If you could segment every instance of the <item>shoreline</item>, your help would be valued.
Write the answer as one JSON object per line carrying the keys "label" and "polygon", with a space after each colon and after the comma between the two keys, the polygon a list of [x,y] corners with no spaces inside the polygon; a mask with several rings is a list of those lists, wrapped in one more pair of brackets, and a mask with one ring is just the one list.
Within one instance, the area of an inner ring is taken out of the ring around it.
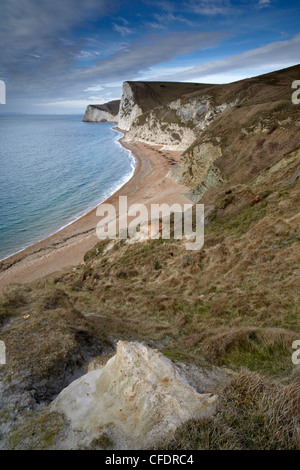
{"label": "shoreline", "polygon": [[154,146],[138,142],[124,142],[125,133],[114,126],[115,130],[124,134],[118,141],[123,147],[131,152],[136,160],[136,165],[132,177],[110,196],[91,210],[70,224],[44,239],[1,261],[0,262],[0,292],[10,283],[24,284],[37,280],[60,270],[73,267],[83,262],[84,254],[93,247],[99,241],[96,234],[96,226],[100,219],[96,215],[97,208],[104,203],[114,205],[118,216],[118,196],[127,196],[129,205],[136,203],[149,204],[166,202],[170,204],[177,202],[182,204],[192,202],[182,193],[188,191],[185,187],[175,183],[169,178],[165,177],[172,164],[177,161],[182,151],[162,151],[160,146]]}
{"label": "shoreline", "polygon": [[[133,171],[130,176],[128,180],[123,183],[108,196],[104,199],[96,204],[78,214],[77,216],[74,216],[74,219],[59,228],[52,233],[47,234],[45,237],[40,239],[29,245],[9,255],[4,258],[0,259],[0,274],[1,272],[1,263],[6,261],[21,253],[30,248],[33,247],[41,242],[45,241],[63,230],[94,210],[96,210],[99,205],[104,203],[120,189],[126,184],[130,181],[134,174],[137,164],[137,159],[130,150],[129,152],[130,155],[133,156],[134,161],[134,166]],[[115,126],[111,129],[123,135],[114,140],[114,143],[118,144],[122,147],[125,148],[121,143],[120,145],[120,141],[124,136],[126,131],[121,131]]]}

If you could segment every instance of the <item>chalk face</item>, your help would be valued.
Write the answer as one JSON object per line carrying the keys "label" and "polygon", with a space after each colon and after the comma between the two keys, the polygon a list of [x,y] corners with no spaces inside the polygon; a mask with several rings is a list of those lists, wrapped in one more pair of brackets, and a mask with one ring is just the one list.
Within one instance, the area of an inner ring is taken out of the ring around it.
{"label": "chalk face", "polygon": [[0,104],[6,104],[6,88],[5,84],[1,79],[0,81]]}
{"label": "chalk face", "polygon": [[104,367],[90,371],[72,383],[62,391],[51,405],[51,410],[65,415],[70,423],[73,431],[92,440],[99,435],[99,429],[106,432],[119,449],[143,449],[151,447],[157,442],[162,442],[166,435],[171,436],[180,424],[191,418],[209,417],[214,411],[217,397],[211,394],[199,394],[186,380],[170,360],[157,350],[152,349],[141,343],[118,341],[116,355],[109,360]]}
{"label": "chalk face", "polygon": [[0,341],[0,365],[2,365],[6,364],[6,349],[4,341]]}

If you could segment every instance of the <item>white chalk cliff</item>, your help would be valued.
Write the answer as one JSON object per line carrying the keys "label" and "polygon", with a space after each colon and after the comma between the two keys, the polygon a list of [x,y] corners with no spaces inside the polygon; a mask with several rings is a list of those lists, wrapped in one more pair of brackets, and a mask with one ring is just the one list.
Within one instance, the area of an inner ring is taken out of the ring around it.
{"label": "white chalk cliff", "polygon": [[118,121],[119,106],[120,100],[116,100],[100,105],[88,105],[84,114],[83,119],[84,122],[108,122],[117,123]]}
{"label": "white chalk cliff", "polygon": [[97,122],[117,119],[118,127],[126,132],[124,141],[137,141],[153,145],[158,145],[167,150],[183,151],[179,163],[172,168],[168,175],[176,181],[187,186],[192,189],[186,194],[193,202],[198,202],[208,188],[220,186],[223,182],[223,177],[219,169],[214,163],[222,154],[220,145],[213,145],[209,140],[189,150],[203,133],[221,114],[237,105],[240,99],[239,94],[233,95],[226,101],[216,100],[209,88],[199,95],[199,91],[184,94],[179,98],[171,99],[174,93],[167,83],[161,84],[159,93],[152,83],[142,82],[124,82],[122,95],[119,107],[119,113],[117,117],[108,117],[104,113],[110,103],[102,105],[102,111],[88,108],[86,112],[87,120]]}
{"label": "white chalk cliff", "polygon": [[142,114],[142,110],[141,108],[135,99],[134,92],[130,83],[124,81],[123,86],[123,91],[120,104],[118,127],[122,130],[128,131],[131,127],[132,123],[136,118]]}
{"label": "white chalk cliff", "polygon": [[72,383],[60,393],[51,406],[52,411],[62,413],[70,421],[73,433],[80,432],[81,438],[86,439],[86,435],[91,440],[97,438],[104,430],[119,449],[143,449],[154,445],[158,442],[163,442],[166,437],[170,438],[180,424],[191,418],[198,418],[208,416],[213,413],[216,400],[216,396],[211,394],[199,394],[188,383],[171,361],[158,351],[149,348],[140,343],[118,341],[117,354],[109,360],[104,367],[89,372]]}

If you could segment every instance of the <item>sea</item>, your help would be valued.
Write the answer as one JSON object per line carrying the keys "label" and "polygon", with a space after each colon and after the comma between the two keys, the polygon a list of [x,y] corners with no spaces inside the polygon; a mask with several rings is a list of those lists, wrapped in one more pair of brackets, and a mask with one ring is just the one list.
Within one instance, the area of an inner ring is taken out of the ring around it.
{"label": "sea", "polygon": [[131,152],[121,146],[119,139],[124,135],[114,129],[114,123],[90,123],[82,122],[82,115],[1,115],[0,120],[0,261],[53,234],[75,221],[109,197],[131,178],[134,172],[136,161]]}

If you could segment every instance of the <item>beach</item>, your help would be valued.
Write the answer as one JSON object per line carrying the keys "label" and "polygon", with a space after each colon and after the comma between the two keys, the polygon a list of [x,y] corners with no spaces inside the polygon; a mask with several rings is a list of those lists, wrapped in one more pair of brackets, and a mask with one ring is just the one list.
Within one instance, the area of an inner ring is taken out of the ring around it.
{"label": "beach", "polygon": [[[15,283],[25,284],[66,268],[69,268],[83,262],[84,254],[99,241],[96,234],[96,227],[101,218],[96,215],[97,207],[71,224],[49,237],[4,260],[0,262],[0,293],[8,284]],[[178,203],[183,205],[192,202],[183,194],[189,190],[184,186],[175,183],[166,176],[172,165],[177,161],[182,152],[165,150],[160,147],[138,142],[125,142],[122,137],[119,142],[134,155],[137,161],[135,171],[131,179],[127,182],[115,193],[102,203],[108,203],[114,205],[118,217],[119,196],[128,196],[128,206],[136,203],[143,204],[147,207],[154,203],[160,204],[164,202],[168,204]]]}

